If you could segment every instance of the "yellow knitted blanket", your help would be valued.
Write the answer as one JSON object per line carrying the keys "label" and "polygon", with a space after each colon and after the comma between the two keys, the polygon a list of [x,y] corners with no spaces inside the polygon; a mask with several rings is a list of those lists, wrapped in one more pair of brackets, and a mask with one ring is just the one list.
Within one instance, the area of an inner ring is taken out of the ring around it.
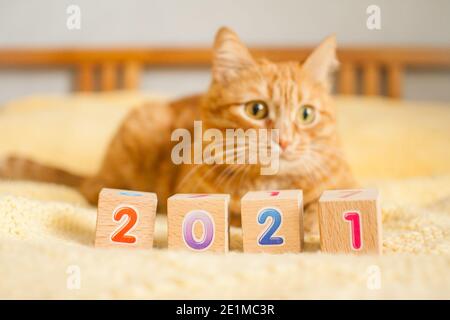
{"label": "yellow knitted blanket", "polygon": [[[378,187],[382,194],[384,256],[329,255],[320,253],[317,238],[307,235],[305,252],[300,254],[267,255],[263,254],[243,254],[240,229],[231,228],[231,252],[225,255],[199,254],[167,250],[165,216],[159,216],[156,223],[156,249],[150,250],[94,249],[93,244],[95,230],[96,208],[89,207],[77,191],[63,186],[28,182],[0,181],[0,298],[151,298],[246,298],[250,299],[357,298],[450,298],[450,156],[450,105],[399,102],[378,98],[339,97],[337,101],[343,143],[354,170],[364,185]],[[155,99],[147,95],[131,93],[115,93],[64,97],[33,97],[12,102],[0,110],[0,157],[12,152],[88,175],[97,169],[107,142],[126,111],[144,99]]]}

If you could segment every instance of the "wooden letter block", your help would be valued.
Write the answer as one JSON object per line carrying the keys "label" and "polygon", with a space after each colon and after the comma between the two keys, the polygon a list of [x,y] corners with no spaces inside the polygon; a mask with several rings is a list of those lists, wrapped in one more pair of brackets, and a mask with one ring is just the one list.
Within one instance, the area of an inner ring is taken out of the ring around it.
{"label": "wooden letter block", "polygon": [[145,248],[153,248],[154,227],[157,203],[157,197],[155,193],[140,192],[103,188],[99,195],[95,247],[122,247]]}
{"label": "wooden letter block", "polygon": [[226,194],[178,194],[171,196],[168,200],[168,245],[169,249],[187,249],[193,251],[227,252],[229,248],[229,213],[228,209],[230,196]]}
{"label": "wooden letter block", "polygon": [[243,248],[244,252],[259,252],[274,253],[297,252],[302,251],[303,245],[303,195],[301,190],[280,190],[278,191],[266,191],[248,192],[241,200],[242,227],[243,233]]}
{"label": "wooden letter block", "polygon": [[322,195],[319,201],[319,216],[321,247],[321,251],[332,253],[380,254],[382,251],[382,226],[379,193],[376,189],[357,189],[353,190],[341,190],[325,191]]}

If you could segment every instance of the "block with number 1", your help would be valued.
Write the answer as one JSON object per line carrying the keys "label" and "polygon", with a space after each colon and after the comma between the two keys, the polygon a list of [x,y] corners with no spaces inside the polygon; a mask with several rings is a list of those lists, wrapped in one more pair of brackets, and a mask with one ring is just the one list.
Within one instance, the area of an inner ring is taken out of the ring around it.
{"label": "block with number 1", "polygon": [[336,253],[375,254],[381,254],[382,250],[382,227],[380,201],[379,191],[372,189],[354,189],[352,190],[337,190],[325,191],[322,195],[319,201],[319,220],[321,244],[321,250],[325,252]]}
{"label": "block with number 1", "polygon": [[272,253],[301,252],[303,245],[303,198],[301,190],[274,190],[270,191],[262,191],[248,192],[241,200],[242,227],[243,233],[243,251],[255,253],[259,252]]}
{"label": "block with number 1", "polygon": [[157,197],[155,193],[142,192],[103,188],[99,195],[97,221],[95,244],[96,247],[119,247],[142,248],[152,249],[153,245],[154,228],[157,202]]}

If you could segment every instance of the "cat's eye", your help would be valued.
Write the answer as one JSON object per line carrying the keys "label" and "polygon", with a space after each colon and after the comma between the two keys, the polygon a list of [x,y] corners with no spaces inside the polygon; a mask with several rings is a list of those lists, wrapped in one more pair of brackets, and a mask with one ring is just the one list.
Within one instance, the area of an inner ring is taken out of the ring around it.
{"label": "cat's eye", "polygon": [[267,118],[267,117],[269,113],[269,109],[266,103],[262,101],[252,101],[245,103],[245,113],[250,117],[257,120],[261,120]]}
{"label": "cat's eye", "polygon": [[298,112],[298,116],[299,122],[303,125],[308,125],[312,123],[313,123],[316,118],[316,111],[314,107],[310,105],[306,104],[304,105],[302,105]]}

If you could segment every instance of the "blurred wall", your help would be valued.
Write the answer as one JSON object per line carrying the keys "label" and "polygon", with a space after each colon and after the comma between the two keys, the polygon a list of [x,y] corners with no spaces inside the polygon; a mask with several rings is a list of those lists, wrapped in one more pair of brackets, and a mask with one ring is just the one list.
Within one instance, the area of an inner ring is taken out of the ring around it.
{"label": "blurred wall", "polygon": [[[0,0],[0,47],[56,47],[143,46],[210,45],[215,32],[219,26],[226,25],[236,30],[248,45],[313,45],[330,33],[337,33],[339,45],[362,45],[366,44],[450,46],[450,0],[408,0],[403,1],[381,0],[223,0],[95,0]],[[51,70],[41,71],[0,70],[0,103],[21,96],[36,93],[63,93],[71,90],[71,76],[68,72]],[[203,90],[208,86],[209,78],[207,70],[176,71],[172,70],[147,70],[143,77],[142,89],[176,95]],[[450,72],[412,71],[407,74],[405,89],[406,98],[413,99],[450,101]],[[366,7],[376,3],[381,9],[381,30],[368,30],[366,26]],[[70,30],[66,27],[67,7],[73,3],[81,8],[81,30]]]}

